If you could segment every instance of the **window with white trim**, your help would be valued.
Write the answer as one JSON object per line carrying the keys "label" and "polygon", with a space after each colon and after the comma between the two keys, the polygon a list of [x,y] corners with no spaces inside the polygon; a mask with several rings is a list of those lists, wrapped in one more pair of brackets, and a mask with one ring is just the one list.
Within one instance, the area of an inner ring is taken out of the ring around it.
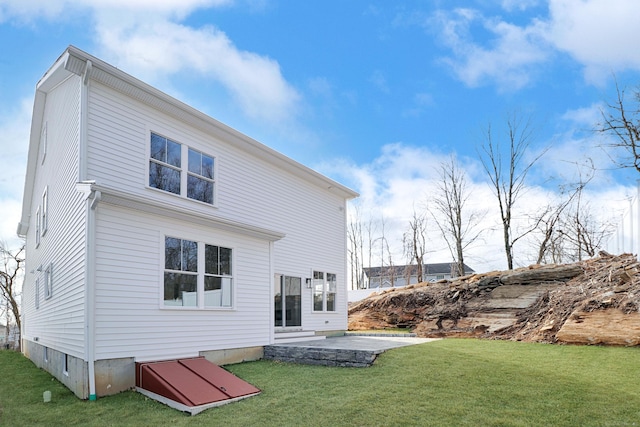
{"label": "window with white trim", "polygon": [[163,287],[163,306],[168,307],[219,308],[231,308],[233,303],[232,249],[189,240],[165,236],[165,263]]}
{"label": "window with white trim", "polygon": [[41,224],[41,236],[45,235],[48,228],[48,186],[46,186],[42,196]]}
{"label": "window with white trim", "polygon": [[198,304],[197,297],[198,259],[197,242],[188,240],[184,240],[171,237],[165,237],[165,261],[164,284],[164,306],[187,306],[196,307]]}
{"label": "window with white trim", "polygon": [[228,248],[205,244],[205,261],[204,284],[204,303],[205,307],[232,307],[232,285],[233,281],[232,276],[232,250]]}
{"label": "window with white trim", "polygon": [[41,239],[41,208],[39,205],[36,211],[36,220],[35,218],[36,224],[35,234],[36,242],[36,247],[38,247],[40,243]]}
{"label": "window with white trim", "polygon": [[162,190],[176,194],[180,194],[181,190],[181,144],[156,134],[151,133],[150,150],[149,179],[149,186]]}
{"label": "window with white trim", "polygon": [[188,148],[188,166],[187,189],[187,197],[192,199],[201,201],[209,204],[213,204],[214,179],[214,161],[213,157],[204,154],[196,150]]}
{"label": "window with white trim", "polygon": [[155,133],[151,133],[150,141],[149,186],[155,188],[212,205],[214,204],[215,184],[215,158],[202,152]]}
{"label": "window with white trim", "polygon": [[336,274],[317,271],[313,271],[313,287],[314,291],[313,300],[313,311],[327,311],[331,312],[336,311],[337,278]]}
{"label": "window with white trim", "polygon": [[49,264],[45,270],[44,279],[44,293],[45,299],[47,299],[51,298],[52,294],[53,284],[53,277],[52,272],[53,268],[52,264]]}

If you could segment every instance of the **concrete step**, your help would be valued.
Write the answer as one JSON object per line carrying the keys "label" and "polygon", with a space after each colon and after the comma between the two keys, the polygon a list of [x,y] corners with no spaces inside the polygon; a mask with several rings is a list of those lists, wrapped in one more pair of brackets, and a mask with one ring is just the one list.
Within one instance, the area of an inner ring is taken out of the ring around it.
{"label": "concrete step", "polygon": [[322,335],[316,335],[314,331],[284,331],[280,332],[276,332],[274,338],[274,344],[290,343],[325,339],[326,337]]}

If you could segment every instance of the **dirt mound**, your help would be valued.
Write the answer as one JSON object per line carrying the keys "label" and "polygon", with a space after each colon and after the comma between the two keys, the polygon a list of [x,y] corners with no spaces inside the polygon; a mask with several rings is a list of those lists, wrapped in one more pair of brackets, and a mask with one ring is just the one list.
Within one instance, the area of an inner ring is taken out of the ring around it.
{"label": "dirt mound", "polygon": [[498,271],[467,276],[455,279],[386,290],[351,305],[349,309],[349,330],[408,327],[422,337],[467,336],[528,341],[624,345],[640,345],[640,264],[635,255],[625,254],[617,256],[602,252],[598,257],[573,264],[534,266],[508,271]]}

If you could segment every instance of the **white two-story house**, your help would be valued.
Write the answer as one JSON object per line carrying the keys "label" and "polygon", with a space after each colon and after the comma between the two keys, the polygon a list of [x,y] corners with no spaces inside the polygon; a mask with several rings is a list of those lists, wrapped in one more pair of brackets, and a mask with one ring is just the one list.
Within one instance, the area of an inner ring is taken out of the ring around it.
{"label": "white two-story house", "polygon": [[295,337],[336,334],[347,329],[346,203],[357,193],[302,165],[106,63],[74,47],[69,47],[36,84],[23,205],[18,235],[26,237],[26,271],[23,294],[23,351],[36,365],[50,372],[81,398],[90,399],[134,387],[134,362],[201,356],[220,364],[261,358],[263,346]]}

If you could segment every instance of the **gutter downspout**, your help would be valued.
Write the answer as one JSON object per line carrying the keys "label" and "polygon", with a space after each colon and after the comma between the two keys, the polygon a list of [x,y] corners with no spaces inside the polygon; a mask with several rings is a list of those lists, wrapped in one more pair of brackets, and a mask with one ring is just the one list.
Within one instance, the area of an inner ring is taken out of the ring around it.
{"label": "gutter downspout", "polygon": [[87,215],[85,251],[86,255],[86,268],[85,279],[86,287],[85,291],[86,297],[86,311],[85,315],[86,323],[86,352],[88,365],[89,387],[89,400],[94,402],[97,398],[96,392],[95,369],[95,222],[96,210],[101,198],[101,192],[92,190],[87,200]]}
{"label": "gutter downspout", "polygon": [[[88,366],[89,400],[93,401],[97,400],[95,374],[95,215],[95,211],[101,198],[101,193],[92,189],[87,195],[86,221],[85,228],[85,261],[86,265],[84,281],[85,285],[85,356]],[[88,101],[89,79],[92,68],[92,62],[87,60],[82,78],[80,105],[80,118],[78,165],[78,183],[87,182],[87,176],[88,116]]]}

